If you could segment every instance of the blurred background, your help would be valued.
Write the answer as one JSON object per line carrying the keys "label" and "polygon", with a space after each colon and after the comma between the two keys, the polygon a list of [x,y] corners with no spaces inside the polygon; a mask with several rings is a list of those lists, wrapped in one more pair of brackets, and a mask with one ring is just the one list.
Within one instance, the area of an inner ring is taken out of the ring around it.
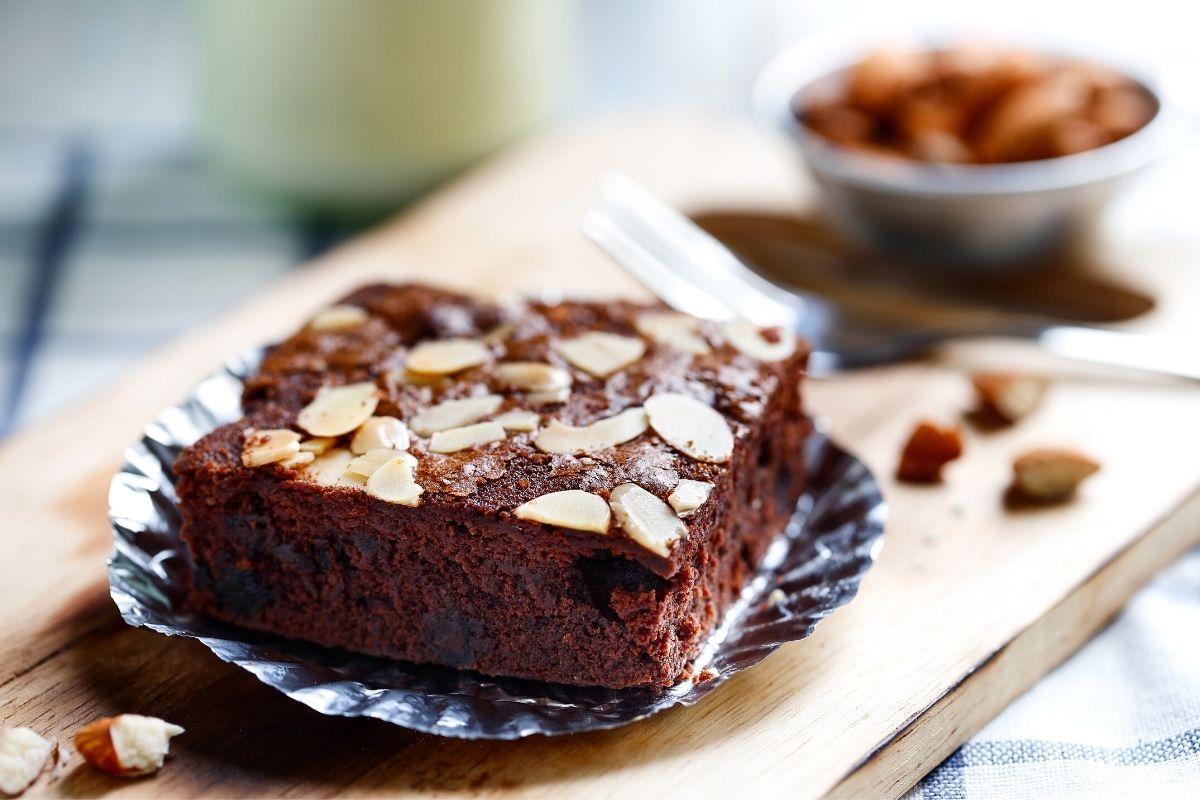
{"label": "blurred background", "polygon": [[[1001,4],[787,0],[410,0],[292,0],[0,0],[0,436],[44,416],[112,377],[124,364],[431,189],[496,150],[549,126],[615,114],[679,112],[748,116],[753,79],[778,50],[840,30],[871,26],[915,33],[945,25],[1002,37],[1005,31],[1080,44],[1091,51],[1143,64],[1160,76],[1185,111],[1200,107],[1187,80],[1200,73],[1192,7],[1170,0],[1120,4],[1018,0]],[[1200,157],[1194,134],[1110,208],[1110,223],[1166,238],[1194,235],[1194,178]],[[313,120],[314,101],[328,112]]]}

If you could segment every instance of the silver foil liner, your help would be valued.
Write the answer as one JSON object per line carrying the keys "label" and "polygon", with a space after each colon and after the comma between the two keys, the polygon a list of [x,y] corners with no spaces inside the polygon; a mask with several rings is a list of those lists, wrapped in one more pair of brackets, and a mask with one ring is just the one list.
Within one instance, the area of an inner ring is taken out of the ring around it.
{"label": "silver foil liner", "polygon": [[756,665],[782,644],[809,636],[817,622],[852,599],[881,547],[886,508],[875,478],[860,461],[831,441],[819,425],[805,446],[810,481],[788,529],[770,547],[760,571],[706,643],[689,678],[665,690],[584,688],[525,680],[494,678],[471,672],[375,658],[244,630],[190,612],[183,604],[190,563],[182,542],[172,466],[180,451],[216,427],[240,418],[243,379],[261,362],[262,350],[239,357],[198,385],[186,401],[167,409],[146,428],[142,440],[126,450],[124,466],[112,482],[108,501],[115,546],[108,562],[111,594],[127,624],[198,639],[222,660],[236,664],[285,694],[325,714],[374,717],[415,730],[451,737],[513,739],[535,734],[551,735],[618,727],[677,705],[694,705],[737,672]]}

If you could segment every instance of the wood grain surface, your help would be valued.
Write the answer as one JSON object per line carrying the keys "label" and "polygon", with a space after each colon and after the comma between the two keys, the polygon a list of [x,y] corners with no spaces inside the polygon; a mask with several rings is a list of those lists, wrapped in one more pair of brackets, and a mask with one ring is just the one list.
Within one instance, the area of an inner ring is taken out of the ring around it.
{"label": "wood grain surface", "polygon": [[[672,118],[626,120],[560,132],[486,165],[404,216],[280,281],[144,361],[82,406],[15,436],[0,449],[0,610],[0,725],[22,724],[62,739],[97,717],[126,711],[161,716],[186,727],[161,773],[127,782],[95,773],[67,746],[63,762],[30,790],[30,796],[526,796],[530,797],[895,795],[910,786],[1029,685],[1085,642],[1151,574],[1200,539],[1200,388],[1190,385],[1062,364],[1019,344],[988,342],[958,345],[927,361],[811,382],[810,405],[879,474],[892,508],[885,551],[854,602],[821,624],[811,639],[789,645],[700,704],[614,731],[512,742],[460,742],[412,733],[375,720],[327,718],[279,695],[194,642],[125,627],[108,597],[104,561],[111,542],[105,514],[108,481],[143,424],[228,356],[251,344],[278,339],[331,298],[365,280],[425,278],[488,294],[556,286],[575,294],[638,295],[640,290],[579,235],[579,221],[603,172],[620,169],[687,210],[724,214],[794,214],[814,200],[784,143],[737,123]],[[899,445],[917,418],[956,419],[971,406],[964,370],[981,365],[1029,365],[1059,375],[1040,412],[1015,428],[989,432],[968,427],[967,453],[938,487],[898,486],[890,477]],[[1131,326],[1197,337],[1195,243],[1143,241],[1130,234],[1100,241],[1106,276],[1155,301]],[[1073,503],[1051,508],[1012,510],[1001,502],[1012,456],[1026,446],[1076,445],[1102,461],[1103,468]],[[795,268],[786,256],[771,271]]]}

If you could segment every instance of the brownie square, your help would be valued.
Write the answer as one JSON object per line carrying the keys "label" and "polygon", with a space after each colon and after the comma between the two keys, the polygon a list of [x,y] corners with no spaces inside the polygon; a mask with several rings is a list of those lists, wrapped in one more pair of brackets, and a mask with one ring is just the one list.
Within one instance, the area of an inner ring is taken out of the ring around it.
{"label": "brownie square", "polygon": [[371,285],[341,299],[289,339],[269,350],[258,372],[245,382],[244,419],[216,430],[183,452],[175,464],[184,539],[194,566],[189,602],[196,610],[237,625],[379,656],[567,684],[613,687],[668,686],[678,680],[792,514],[806,478],[801,449],[810,429],[799,393],[808,348],[787,331],[696,320],[661,307],[620,302],[496,305],[430,287]]}

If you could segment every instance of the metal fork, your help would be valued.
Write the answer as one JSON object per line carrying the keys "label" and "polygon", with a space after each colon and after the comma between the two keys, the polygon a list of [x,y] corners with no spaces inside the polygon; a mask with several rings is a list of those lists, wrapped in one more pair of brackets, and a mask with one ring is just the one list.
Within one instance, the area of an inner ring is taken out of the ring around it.
{"label": "metal fork", "polygon": [[714,237],[626,177],[614,174],[602,180],[600,204],[583,218],[584,231],[632,275],[669,306],[698,317],[722,321],[740,317],[767,326],[787,326],[807,337],[815,349],[809,367],[813,374],[898,361],[918,355],[948,340],[988,337],[1012,337],[1032,339],[1048,352],[1085,361],[1146,370],[1200,381],[1200,348],[1178,339],[1059,324],[1039,319],[1012,319],[998,322],[993,316],[951,327],[915,328],[907,321],[897,321],[875,314],[865,315],[816,295],[783,289],[754,272]]}

